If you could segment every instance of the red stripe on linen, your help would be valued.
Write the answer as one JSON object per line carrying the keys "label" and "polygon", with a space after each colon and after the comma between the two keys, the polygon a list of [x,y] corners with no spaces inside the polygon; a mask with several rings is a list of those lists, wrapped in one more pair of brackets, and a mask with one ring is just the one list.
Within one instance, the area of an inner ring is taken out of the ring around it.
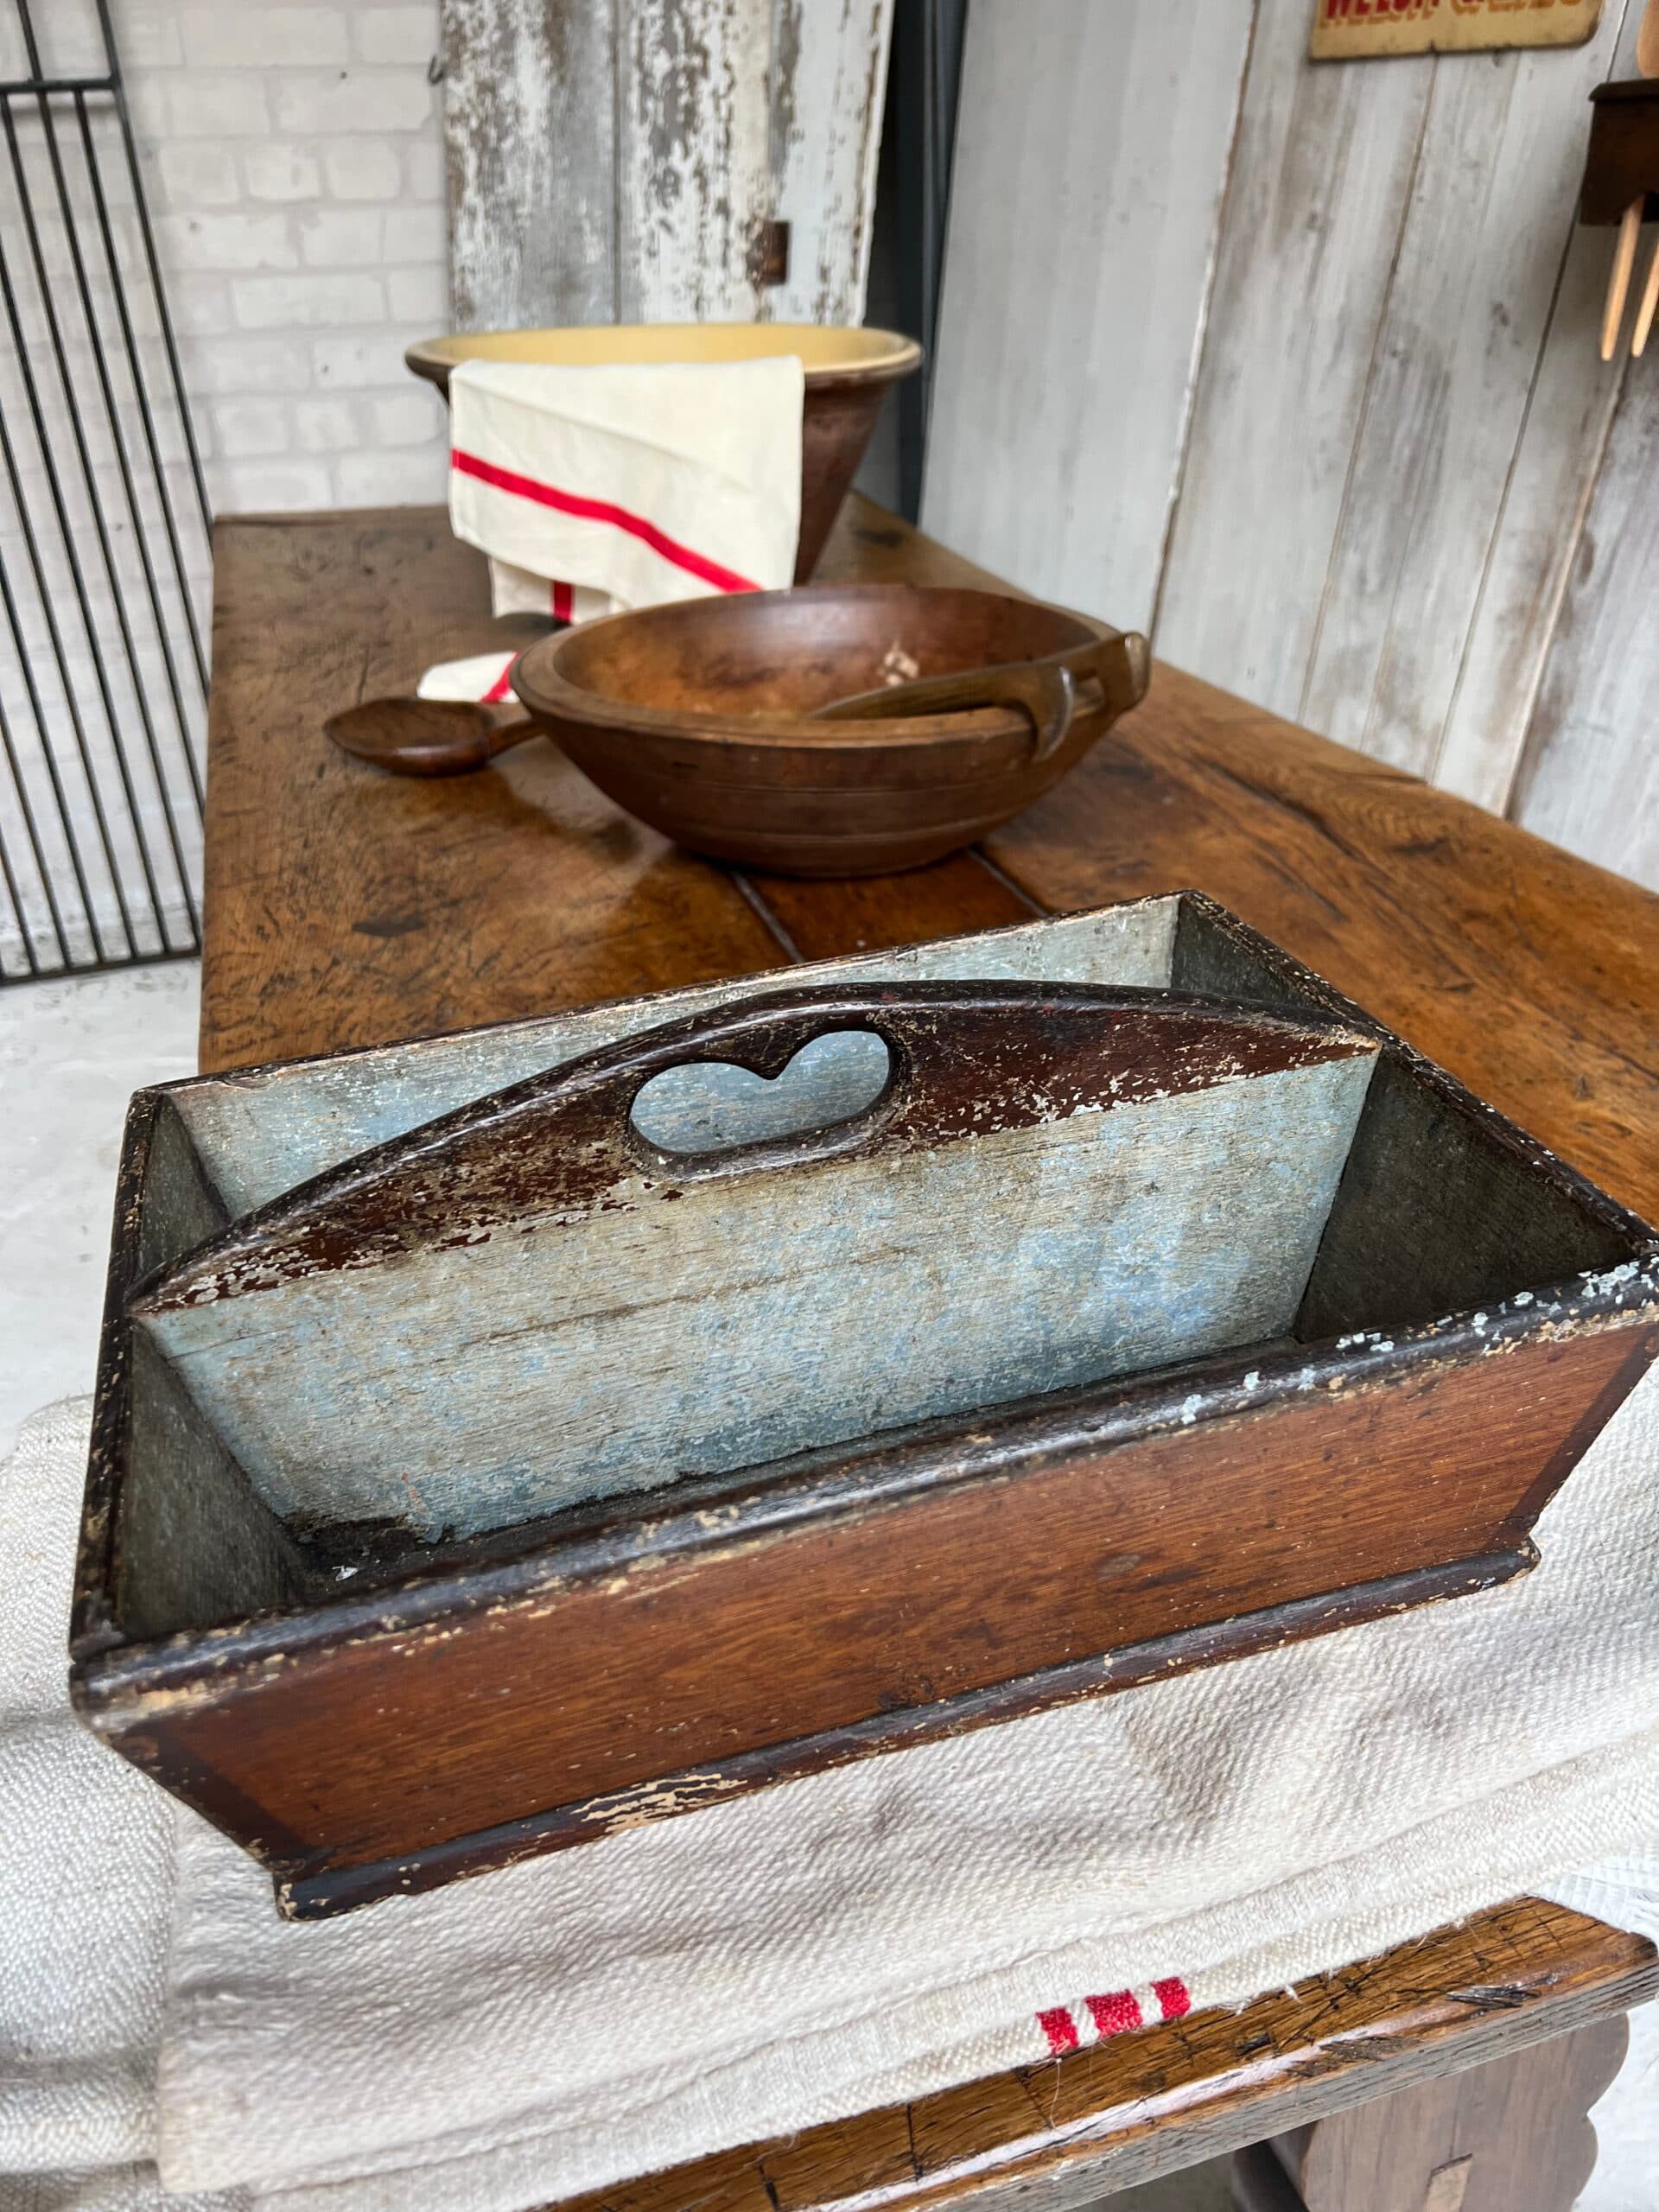
{"label": "red stripe on linen", "polygon": [[667,561],[727,593],[759,590],[757,584],[671,538],[650,521],[612,503],[588,499],[499,467],[478,456],[454,448],[449,454],[452,467],[502,491],[575,517],[609,524],[641,540]]}
{"label": "red stripe on linen", "polygon": [[510,660],[493,683],[481,696],[482,703],[493,703],[504,700],[512,696],[511,676],[512,664]]}
{"label": "red stripe on linen", "polygon": [[1162,2018],[1168,2020],[1184,2017],[1191,2009],[1191,1994],[1182,1979],[1172,1977],[1154,1981],[1152,1987],[1160,2005]]}
{"label": "red stripe on linen", "polygon": [[1039,2012],[1037,2019],[1047,2039],[1051,2053],[1056,2056],[1062,2056],[1078,2048],[1080,2039],[1076,2022],[1068,2008],[1062,2006]]}
{"label": "red stripe on linen", "polygon": [[574,622],[574,588],[569,583],[555,581],[550,583],[550,611],[554,619],[567,624]]}
{"label": "red stripe on linen", "polygon": [[1098,2034],[1103,2037],[1141,2027],[1143,2018],[1141,2005],[1131,1990],[1125,1990],[1106,1994],[1085,1997],[1084,2001]]}

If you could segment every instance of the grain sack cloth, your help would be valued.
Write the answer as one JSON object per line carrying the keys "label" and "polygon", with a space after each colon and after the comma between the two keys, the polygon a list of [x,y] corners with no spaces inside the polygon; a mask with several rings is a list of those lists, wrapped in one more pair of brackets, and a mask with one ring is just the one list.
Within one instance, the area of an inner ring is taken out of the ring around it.
{"label": "grain sack cloth", "polygon": [[[479,360],[461,364],[451,374],[450,523],[456,535],[489,555],[493,613],[537,613],[563,623],[682,598],[789,586],[798,540],[804,365],[793,355],[741,362],[573,366]],[[429,668],[417,688],[424,697],[497,700],[508,696],[509,650]]]}
{"label": "grain sack cloth", "polygon": [[[894,1754],[327,1923],[283,1923],[254,1864],[77,1728],[64,1696],[62,1643],[88,1420],[84,1401],[35,1416],[0,1480],[3,1733],[0,1735],[0,2175],[4,2212],[153,2212],[181,2200],[242,2212],[511,2212],[709,2152],[952,2084],[1186,2006],[1236,2001],[1357,1959],[1513,1894],[1537,1891],[1659,1932],[1659,1382],[1630,1398],[1540,1520],[1541,1567],[1510,1586],[1192,1675]],[[29,2175],[73,2170],[41,2198]]]}

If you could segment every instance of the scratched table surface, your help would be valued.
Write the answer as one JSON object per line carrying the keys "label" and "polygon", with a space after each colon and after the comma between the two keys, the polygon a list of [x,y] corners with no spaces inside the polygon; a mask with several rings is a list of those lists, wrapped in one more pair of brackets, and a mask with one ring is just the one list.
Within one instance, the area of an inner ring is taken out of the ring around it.
{"label": "scratched table surface", "polygon": [[[802,883],[722,868],[678,851],[613,807],[548,744],[518,748],[490,773],[431,783],[389,779],[339,755],[321,735],[324,715],[361,698],[411,690],[423,666],[534,633],[534,625],[491,620],[482,559],[453,540],[441,511],[410,509],[228,520],[217,531],[200,1059],[204,1070],[396,1039],[1195,886],[1223,899],[1649,1218],[1659,1212],[1659,899],[1396,771],[1337,746],[1162,665],[1147,697],[1050,797],[975,850],[912,874],[845,883]],[[1653,1947],[1559,1908],[1525,1899],[1242,2012],[1194,2014],[1052,2061],[647,2178],[590,2201],[632,2212],[806,2212],[806,2208],[994,2202],[1060,2207],[1389,2096],[1625,2011],[1659,1986]],[[847,504],[818,573],[823,581],[996,582],[856,497]]]}

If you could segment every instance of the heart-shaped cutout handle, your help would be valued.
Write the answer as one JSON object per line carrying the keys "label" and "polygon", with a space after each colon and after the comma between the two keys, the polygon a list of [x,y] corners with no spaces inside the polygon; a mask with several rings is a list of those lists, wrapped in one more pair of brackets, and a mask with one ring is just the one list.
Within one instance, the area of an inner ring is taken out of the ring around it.
{"label": "heart-shaped cutout handle", "polygon": [[834,1029],[801,1046],[778,1074],[769,1077],[728,1060],[690,1059],[659,1071],[643,1085],[633,1100],[629,1119],[636,1134],[664,1154],[691,1160],[830,1130],[868,1114],[879,1103],[891,1080],[893,1057],[885,1041],[871,1029]]}

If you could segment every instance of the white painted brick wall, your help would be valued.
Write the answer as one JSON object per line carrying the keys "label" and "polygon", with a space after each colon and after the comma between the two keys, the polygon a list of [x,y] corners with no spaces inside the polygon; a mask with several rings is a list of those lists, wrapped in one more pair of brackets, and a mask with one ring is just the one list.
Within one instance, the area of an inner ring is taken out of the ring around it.
{"label": "white painted brick wall", "polygon": [[428,72],[438,44],[437,0],[334,0],[334,4],[266,5],[266,0],[121,0],[115,11],[146,187],[215,511],[442,499],[445,486],[442,406],[402,365],[404,346],[448,323],[440,100]]}

